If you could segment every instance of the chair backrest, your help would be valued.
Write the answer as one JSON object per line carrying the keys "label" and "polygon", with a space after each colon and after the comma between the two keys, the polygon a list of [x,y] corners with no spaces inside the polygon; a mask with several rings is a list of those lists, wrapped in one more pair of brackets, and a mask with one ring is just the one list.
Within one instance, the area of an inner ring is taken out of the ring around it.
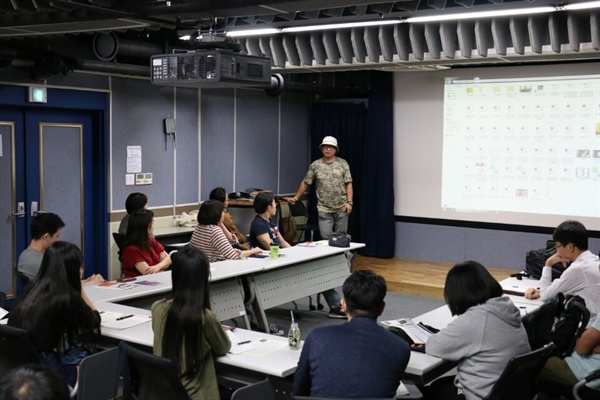
{"label": "chair backrest", "polygon": [[91,355],[82,360],[79,369],[77,391],[77,400],[111,399],[117,397],[119,388],[120,366],[120,354],[118,346],[110,349],[97,353]]}
{"label": "chair backrest", "polygon": [[547,360],[552,354],[554,350],[554,345],[550,343],[541,348],[522,355],[511,358],[498,380],[494,385],[490,393],[483,400],[531,400],[537,395],[536,382],[537,376]]}
{"label": "chair backrest", "polygon": [[150,353],[136,349],[123,342],[118,345],[123,355],[122,361],[124,385],[123,386],[123,394],[125,399],[163,400],[177,400],[190,398],[186,390],[180,380],[173,365],[170,360],[156,356]]}
{"label": "chair backrest", "polygon": [[275,400],[275,391],[270,381],[267,379],[262,381],[242,387],[236,390],[232,395],[231,400]]}
{"label": "chair backrest", "polygon": [[40,364],[41,362],[28,334],[25,330],[2,324],[0,327],[0,355],[0,376],[4,376],[8,371],[25,364],[31,363]]}
{"label": "chair backrest", "polygon": [[288,202],[289,211],[290,209],[290,214],[294,217],[308,217],[308,211],[305,205],[302,201],[297,201],[293,204]]}
{"label": "chair backrest", "polygon": [[126,243],[126,235],[115,232],[113,232],[112,235],[115,242],[119,250],[118,252],[119,260],[120,262],[122,259],[122,254],[124,250]]}

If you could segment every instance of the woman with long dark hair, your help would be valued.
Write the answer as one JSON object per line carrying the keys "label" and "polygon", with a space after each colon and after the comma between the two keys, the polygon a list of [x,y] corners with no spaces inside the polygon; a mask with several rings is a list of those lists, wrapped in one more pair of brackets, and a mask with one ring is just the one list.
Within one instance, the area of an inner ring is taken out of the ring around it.
{"label": "woman with long dark hair", "polygon": [[72,387],[77,381],[77,366],[90,353],[83,345],[95,342],[100,324],[100,315],[82,288],[81,278],[83,274],[83,256],[78,246],[58,240],[45,251],[38,274],[26,288],[9,317],[8,324],[27,331],[44,365],[58,372]]}
{"label": "woman with long dark hair", "polygon": [[182,382],[192,399],[219,399],[219,392],[214,364],[214,357],[226,354],[232,345],[216,316],[210,309],[209,292],[209,283],[210,265],[206,256],[200,250],[187,246],[175,253],[172,271],[172,298],[157,301],[152,306],[152,321],[154,333],[153,354],[170,359],[176,368]]}
{"label": "woman with long dark hair", "polygon": [[123,252],[122,263],[123,273],[125,277],[133,277],[160,272],[168,268],[171,264],[170,256],[166,253],[163,246],[157,242],[153,235],[154,226],[153,221],[154,213],[150,210],[141,209],[131,214],[126,235],[126,246]]}

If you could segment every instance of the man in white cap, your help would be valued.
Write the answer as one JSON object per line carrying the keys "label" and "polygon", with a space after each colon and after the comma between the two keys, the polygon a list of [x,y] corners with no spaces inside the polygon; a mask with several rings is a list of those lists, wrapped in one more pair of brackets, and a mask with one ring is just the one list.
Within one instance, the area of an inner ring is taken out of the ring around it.
{"label": "man in white cap", "polygon": [[[295,195],[284,199],[293,204],[298,201],[306,190],[314,183],[317,197],[318,222],[320,233],[323,239],[327,239],[332,232],[347,232],[348,224],[348,216],[353,210],[353,193],[352,178],[348,163],[343,159],[335,156],[338,150],[337,138],[330,136],[326,136],[320,145],[323,157],[313,162],[309,168]],[[322,293],[330,308],[329,318],[345,318],[345,314],[341,311],[340,304],[341,297],[337,291],[332,289]]]}

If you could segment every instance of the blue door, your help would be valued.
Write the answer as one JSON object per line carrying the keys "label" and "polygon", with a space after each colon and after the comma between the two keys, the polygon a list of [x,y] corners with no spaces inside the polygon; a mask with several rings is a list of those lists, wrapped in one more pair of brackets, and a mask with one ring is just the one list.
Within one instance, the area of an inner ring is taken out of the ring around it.
{"label": "blue door", "polygon": [[106,248],[106,233],[105,212],[106,186],[103,182],[105,161],[98,162],[97,153],[104,154],[98,147],[101,141],[95,140],[99,135],[96,112],[90,111],[64,110],[15,107],[1,107],[0,114],[1,151],[0,158],[0,212],[3,218],[0,222],[0,290],[10,294],[16,293],[16,281],[14,271],[19,254],[28,246],[31,239],[30,226],[32,217],[41,212],[53,212],[59,215],[65,223],[60,239],[74,243],[83,250],[85,259],[84,263],[86,276],[97,272],[106,276],[106,252],[101,250]]}

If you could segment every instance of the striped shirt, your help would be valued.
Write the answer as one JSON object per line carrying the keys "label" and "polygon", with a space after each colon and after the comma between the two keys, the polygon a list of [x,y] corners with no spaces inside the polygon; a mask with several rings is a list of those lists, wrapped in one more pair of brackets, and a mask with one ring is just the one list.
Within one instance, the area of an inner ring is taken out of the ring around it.
{"label": "striped shirt", "polygon": [[237,243],[237,239],[234,237],[234,242],[229,242],[221,228],[216,225],[202,225],[198,224],[195,229],[191,238],[190,243],[191,246],[204,252],[208,258],[210,262],[220,261],[228,259],[242,259],[241,252],[233,248],[232,244]]}

